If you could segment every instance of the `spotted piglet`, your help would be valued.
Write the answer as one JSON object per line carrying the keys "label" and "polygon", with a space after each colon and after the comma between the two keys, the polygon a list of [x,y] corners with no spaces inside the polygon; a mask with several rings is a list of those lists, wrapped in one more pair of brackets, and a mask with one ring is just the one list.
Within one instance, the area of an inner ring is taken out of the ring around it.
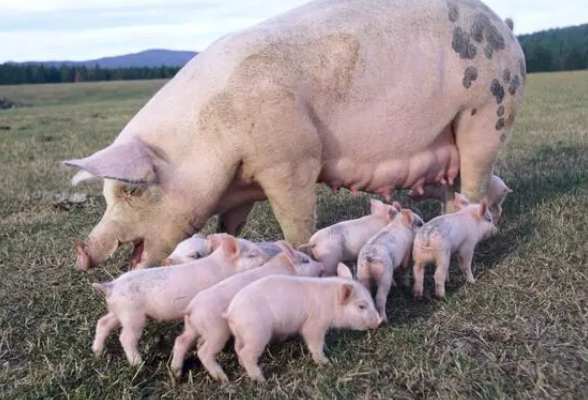
{"label": "spotted piglet", "polygon": [[94,343],[92,348],[96,356],[101,356],[106,338],[112,330],[122,326],[120,341],[130,364],[135,366],[143,361],[138,350],[138,342],[148,318],[158,321],[164,321],[181,319],[188,303],[200,291],[215,284],[232,275],[258,267],[265,263],[269,257],[254,245],[243,251],[235,238],[227,234],[209,235],[209,245],[212,250],[210,256],[185,264],[168,267],[157,267],[131,271],[123,274],[115,280],[105,283],[92,283],[92,289],[106,299],[108,313],[98,321]]}
{"label": "spotted piglet", "polygon": [[387,297],[391,287],[396,287],[394,272],[402,269],[405,283],[408,286],[408,275],[413,243],[415,234],[420,227],[424,225],[423,220],[409,209],[403,209],[393,220],[368,241],[359,254],[357,265],[357,278],[369,291],[373,283],[377,284],[377,293],[375,299],[376,308],[383,322],[387,322],[386,307]]}
{"label": "spotted piglet", "polygon": [[436,265],[435,278],[435,292],[438,298],[445,298],[445,284],[452,255],[458,253],[460,268],[467,281],[471,283],[475,281],[471,269],[471,265],[475,247],[477,243],[498,233],[498,229],[493,223],[493,219],[485,199],[479,204],[470,204],[466,197],[456,192],[454,201],[457,212],[443,215],[434,218],[424,225],[416,234],[413,249],[413,272],[414,282],[413,293],[416,298],[420,298],[423,293],[424,269],[427,264],[432,263]]}
{"label": "spotted piglet", "polygon": [[185,312],[184,332],[176,339],[173,351],[171,366],[176,375],[180,377],[185,355],[194,341],[198,338],[198,356],[203,365],[214,379],[227,382],[228,378],[216,360],[216,356],[224,347],[231,334],[227,321],[222,316],[233,298],[242,288],[266,276],[275,275],[310,276],[319,277],[323,269],[322,264],[314,261],[307,255],[292,249],[286,241],[280,241],[275,243],[284,250],[262,266],[249,271],[232,276],[213,286],[198,293],[190,302]]}
{"label": "spotted piglet", "polygon": [[381,322],[370,294],[366,288],[353,279],[350,270],[341,262],[337,269],[338,277],[318,278],[311,278],[288,276],[271,276],[263,278],[243,288],[232,300],[223,316],[228,322],[231,331],[235,338],[235,348],[240,363],[246,370],[250,378],[259,382],[266,381],[257,363],[259,357],[271,340],[281,340],[300,332],[314,360],[318,364],[328,362],[323,350],[326,331],[331,328],[362,330],[377,328]]}
{"label": "spotted piglet", "polygon": [[370,199],[371,214],[357,219],[340,222],[325,228],[318,231],[312,236],[307,244],[299,246],[300,250],[304,251],[313,256],[315,260],[319,261],[325,266],[325,276],[331,276],[336,274],[337,264],[340,262],[356,260],[361,249],[369,239],[385,226],[392,221],[401,208],[401,206],[398,202],[388,205],[376,199]]}

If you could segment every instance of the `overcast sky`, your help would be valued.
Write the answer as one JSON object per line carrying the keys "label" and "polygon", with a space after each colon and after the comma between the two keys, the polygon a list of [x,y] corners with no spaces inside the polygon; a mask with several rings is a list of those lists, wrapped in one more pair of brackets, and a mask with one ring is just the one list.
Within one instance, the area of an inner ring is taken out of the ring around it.
{"label": "overcast sky", "polygon": [[[227,33],[249,26],[308,1],[304,0],[0,0],[0,62],[10,61],[83,60],[129,53],[155,48],[201,51],[217,38]],[[510,17],[514,19],[516,34],[527,33],[549,28],[588,23],[588,8],[586,0],[484,0],[487,4],[503,18]]]}

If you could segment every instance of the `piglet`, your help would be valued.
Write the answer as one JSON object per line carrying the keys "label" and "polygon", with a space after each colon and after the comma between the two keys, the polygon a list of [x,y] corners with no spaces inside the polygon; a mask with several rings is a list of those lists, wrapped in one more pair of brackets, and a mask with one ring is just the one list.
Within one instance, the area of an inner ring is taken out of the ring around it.
{"label": "piglet", "polygon": [[414,237],[417,230],[425,224],[420,217],[408,209],[402,209],[392,222],[387,225],[368,241],[360,252],[357,263],[357,279],[370,291],[372,284],[377,283],[377,293],[375,299],[376,308],[383,322],[387,322],[386,307],[387,297],[391,287],[396,287],[394,272],[402,269],[405,283],[408,287],[408,275]]}
{"label": "piglet", "polygon": [[429,221],[416,233],[413,248],[413,274],[414,280],[413,295],[417,298],[422,297],[423,291],[424,269],[427,264],[432,263],[436,265],[435,278],[435,292],[437,297],[444,298],[445,294],[445,284],[451,257],[456,252],[459,258],[460,268],[467,281],[471,283],[475,281],[471,269],[471,265],[475,247],[477,243],[498,233],[498,229],[494,224],[485,199],[479,204],[470,204],[466,197],[457,192],[454,201],[457,212],[439,216]]}
{"label": "piglet", "polygon": [[[168,266],[181,264],[193,261],[193,260],[205,257],[209,255],[211,251],[205,235],[200,233],[198,233],[179,243],[174,250],[162,263],[163,266]],[[246,249],[255,244],[262,251],[269,256],[272,257],[278,254],[283,250],[274,242],[252,242],[246,239],[238,238],[238,243],[241,249]]]}
{"label": "piglet", "polygon": [[352,279],[351,271],[341,262],[337,269],[338,277],[316,278],[285,276],[271,276],[263,278],[245,287],[235,295],[223,316],[228,322],[231,331],[235,338],[235,348],[240,363],[246,370],[250,378],[263,383],[265,379],[257,363],[258,359],[271,339],[282,340],[297,333],[301,333],[315,362],[320,364],[329,362],[323,351],[325,335],[329,328],[344,328],[357,330],[376,329],[381,322],[370,294],[365,287]]}
{"label": "piglet", "polygon": [[320,276],[323,268],[322,264],[315,262],[307,255],[293,250],[287,242],[280,241],[276,243],[283,251],[261,267],[232,276],[213,286],[198,293],[191,301],[185,311],[185,324],[184,331],[175,341],[171,366],[176,375],[180,377],[185,355],[194,341],[198,338],[198,356],[203,365],[214,379],[222,381],[228,381],[226,374],[216,360],[216,356],[224,347],[231,334],[227,321],[222,316],[232,299],[240,290],[253,282],[270,275]]}
{"label": "piglet", "polygon": [[338,262],[356,260],[361,249],[369,239],[390,222],[400,210],[401,206],[398,202],[388,205],[376,199],[370,199],[371,214],[357,219],[340,222],[320,230],[315,233],[310,239],[308,243],[299,246],[299,250],[305,251],[316,260],[321,262],[325,268],[325,276],[331,276],[336,274],[337,266]]}
{"label": "piglet", "polygon": [[162,266],[168,266],[182,264],[190,262],[200,258],[206,257],[210,254],[211,250],[207,243],[209,243],[205,235],[201,233],[197,233],[179,243],[170,255],[162,261]]}
{"label": "piglet", "polygon": [[493,174],[487,191],[486,197],[489,210],[492,216],[493,223],[497,226],[500,220],[502,213],[502,205],[507,195],[513,192],[513,189],[509,188],[500,177]]}
{"label": "piglet", "polygon": [[[508,194],[513,192],[513,190],[507,186],[499,176],[493,174],[491,177],[485,198],[493,219],[494,224],[497,225],[500,219],[502,212],[502,204]],[[408,194],[415,201],[421,201],[427,199],[433,199],[441,201],[443,204],[442,212],[446,213],[446,209],[445,205],[447,201],[454,201],[451,198],[451,194],[446,185],[426,185],[422,193],[420,193],[414,190],[410,190]],[[456,203],[451,203],[455,206]]]}
{"label": "piglet", "polygon": [[168,267],[158,267],[131,271],[123,274],[115,280],[105,283],[92,283],[92,289],[106,299],[108,313],[98,321],[94,343],[92,348],[96,356],[100,356],[103,350],[105,340],[110,332],[117,327],[122,326],[120,341],[130,365],[139,365],[142,361],[137,345],[148,317],[157,321],[163,321],[181,319],[188,303],[200,291],[217,283],[230,276],[263,265],[269,257],[254,245],[246,250],[240,248],[235,238],[226,234],[217,234],[209,237],[212,255],[186,264]]}

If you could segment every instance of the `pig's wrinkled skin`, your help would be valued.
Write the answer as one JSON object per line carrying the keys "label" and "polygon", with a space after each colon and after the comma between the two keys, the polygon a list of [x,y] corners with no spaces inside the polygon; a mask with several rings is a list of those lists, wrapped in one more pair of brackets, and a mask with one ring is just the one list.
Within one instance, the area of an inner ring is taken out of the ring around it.
{"label": "pig's wrinkled skin", "polygon": [[[179,243],[171,254],[161,262],[163,266],[168,266],[182,264],[193,261],[197,259],[205,257],[209,255],[211,251],[208,245],[208,242],[204,234],[199,233]],[[278,254],[282,251],[281,247],[275,242],[252,242],[246,239],[237,238],[240,248],[246,250],[252,245],[256,246],[269,256],[272,257]]]}
{"label": "pig's wrinkled skin", "polygon": [[224,234],[209,236],[212,252],[208,257],[186,264],[168,267],[151,268],[127,272],[111,282],[103,283],[93,283],[92,288],[106,299],[108,313],[98,321],[94,343],[92,348],[96,356],[100,356],[104,348],[105,340],[111,331],[121,326],[120,341],[130,364],[136,365],[142,362],[138,347],[138,342],[148,318],[158,321],[182,319],[182,313],[193,297],[200,291],[211,286],[232,275],[261,266],[268,260],[268,256],[255,246],[243,252],[234,237]]}
{"label": "pig's wrinkled skin", "polygon": [[314,0],[251,27],[220,38],[186,64],[126,125],[111,145],[83,159],[67,160],[64,164],[81,168],[72,183],[103,178],[107,209],[85,244],[77,245],[78,262],[84,266],[101,264],[121,243],[134,242],[133,267],[155,266],[183,239],[199,231],[211,215],[220,214],[220,228],[237,236],[255,202],[268,199],[285,238],[294,247],[307,242],[315,230],[316,182],[389,197],[395,189],[420,189],[426,185],[451,181],[459,174],[459,187],[453,187],[475,203],[484,197],[497,154],[512,130],[515,117],[523,101],[526,78],[525,56],[510,27],[482,2],[474,0]]}
{"label": "pig's wrinkled skin", "polygon": [[381,321],[368,290],[352,278],[350,270],[343,264],[338,265],[338,277],[318,278],[310,278],[287,276],[271,276],[263,278],[245,287],[235,295],[223,317],[227,320],[231,331],[235,338],[235,348],[240,363],[246,370],[250,378],[263,383],[265,379],[257,363],[258,359],[271,339],[282,340],[297,333],[301,334],[315,362],[320,364],[329,362],[323,351],[325,335],[329,328],[361,330],[375,329],[380,325]]}
{"label": "pig's wrinkled skin", "polygon": [[448,278],[448,270],[452,254],[457,254],[461,271],[467,282],[471,283],[475,282],[471,269],[475,246],[480,242],[498,233],[498,229],[494,224],[485,199],[479,204],[471,204],[461,193],[455,192],[455,199],[457,212],[436,217],[429,221],[416,233],[413,248],[413,275],[414,281],[413,294],[416,299],[422,297],[423,291],[425,265],[430,264],[435,264],[436,268],[434,276],[435,284],[435,293],[438,298],[445,298],[445,283]]}
{"label": "pig's wrinkled skin", "polygon": [[191,301],[186,309],[184,318],[185,324],[184,332],[176,339],[174,347],[171,368],[178,377],[181,375],[184,356],[196,339],[198,339],[198,356],[203,365],[214,379],[222,381],[228,381],[226,374],[216,360],[216,355],[223,349],[231,334],[227,321],[221,317],[238,291],[255,281],[270,275],[285,275],[319,277],[323,269],[323,265],[314,261],[308,256],[295,251],[285,242],[278,242],[283,249],[282,253],[274,257],[270,261],[259,268],[230,277],[215,285],[197,294]]}
{"label": "pig's wrinkled skin", "polygon": [[401,209],[400,203],[394,201],[393,205],[388,205],[376,199],[370,199],[370,205],[371,211],[369,215],[353,220],[343,221],[322,229],[318,231],[310,238],[309,243],[299,246],[299,250],[304,251],[323,264],[325,268],[325,276],[331,276],[336,275],[338,263],[347,261],[356,260],[361,249],[369,239],[394,219],[394,218]]}
{"label": "pig's wrinkled skin", "polygon": [[375,298],[376,308],[383,322],[387,322],[386,305],[387,297],[391,287],[397,287],[394,278],[394,273],[398,270],[402,270],[405,286],[408,286],[409,263],[411,259],[414,237],[418,229],[424,225],[423,220],[417,215],[407,209],[403,209],[394,219],[367,242],[360,252],[357,262],[357,280],[370,291],[372,284],[377,284],[377,292]]}
{"label": "pig's wrinkled skin", "polygon": [[[494,224],[497,225],[502,214],[502,204],[508,194],[513,192],[513,189],[509,188],[499,176],[492,174],[485,197],[487,201],[488,207],[492,215]],[[443,205],[442,213],[446,213],[446,209],[445,205],[449,202],[453,202],[453,193],[448,190],[447,186],[439,186],[429,185],[424,187],[422,193],[411,190],[408,194],[415,201],[421,201],[425,199],[435,199],[441,201]]]}

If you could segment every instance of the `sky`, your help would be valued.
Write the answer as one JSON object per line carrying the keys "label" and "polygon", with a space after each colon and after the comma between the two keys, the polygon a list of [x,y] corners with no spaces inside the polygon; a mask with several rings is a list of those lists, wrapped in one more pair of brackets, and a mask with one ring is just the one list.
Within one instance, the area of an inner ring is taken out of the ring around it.
{"label": "sky", "polygon": [[[86,60],[137,52],[155,48],[201,51],[218,38],[226,34],[255,24],[267,18],[307,2],[309,0],[0,0],[0,62],[13,61]],[[588,8],[585,0],[484,0],[502,18],[511,17],[515,21],[515,34],[529,33],[550,28],[588,23]]]}

